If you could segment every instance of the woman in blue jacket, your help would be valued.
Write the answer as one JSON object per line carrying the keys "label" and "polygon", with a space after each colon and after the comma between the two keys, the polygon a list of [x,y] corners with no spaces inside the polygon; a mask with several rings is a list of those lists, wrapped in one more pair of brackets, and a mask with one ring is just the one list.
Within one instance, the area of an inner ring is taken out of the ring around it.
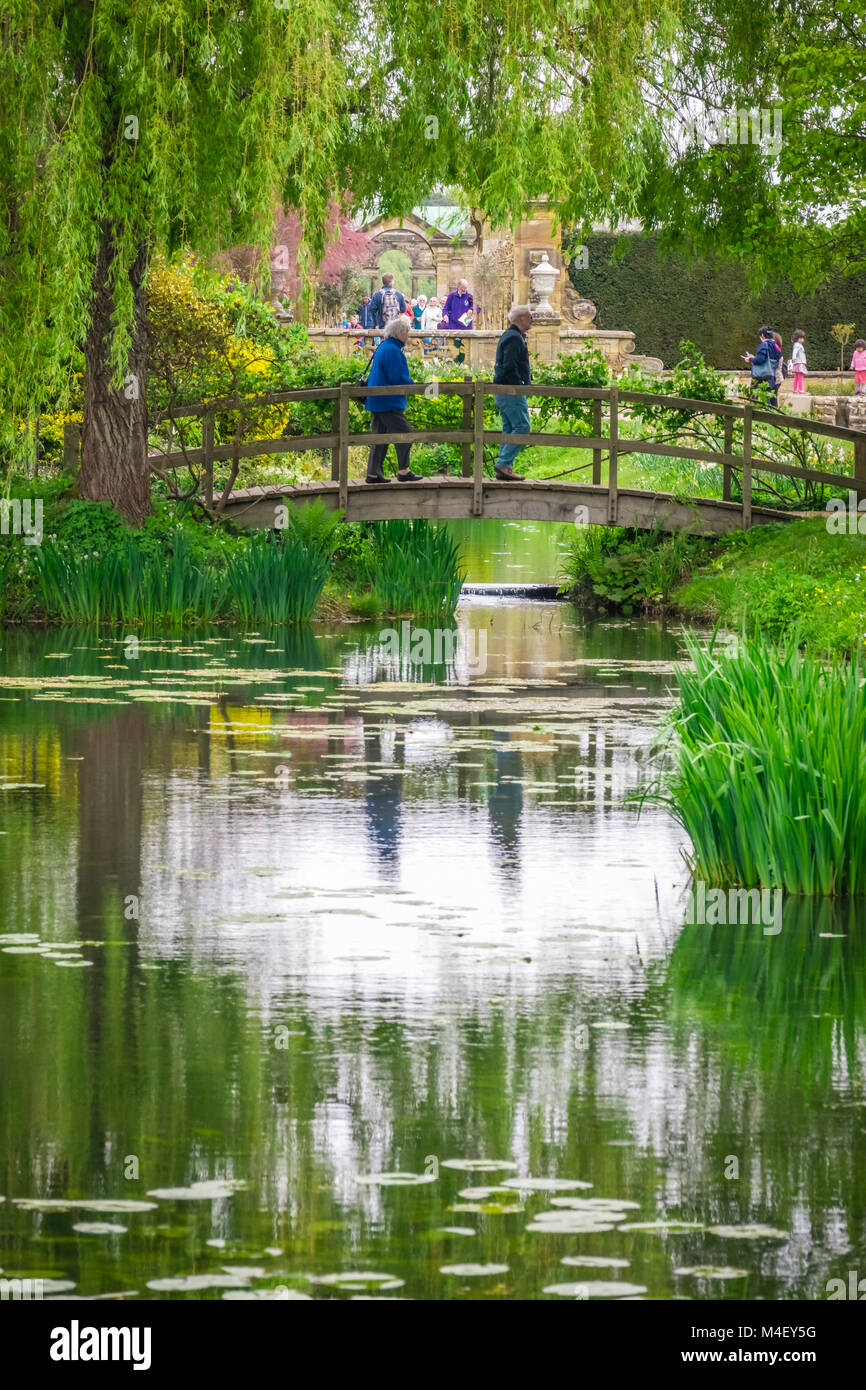
{"label": "woman in blue jacket", "polygon": [[762,340],[755,354],[744,354],[743,359],[751,365],[752,388],[751,396],[762,403],[764,399],[763,390],[766,389],[766,404],[777,407],[777,391],[776,374],[783,354],[774,339],[774,332],[771,327],[763,326],[760,331]]}
{"label": "woman in blue jacket", "polygon": [[[405,354],[405,346],[410,329],[410,320],[402,315],[385,324],[383,340],[374,353],[367,381],[368,386],[404,385],[412,382]],[[367,396],[364,407],[371,413],[373,433],[392,433],[409,432],[413,429],[405,414],[407,398],[406,393]],[[370,447],[366,478],[366,483],[381,483],[391,481],[384,475],[383,464],[389,445],[375,444]],[[401,482],[422,480],[408,468],[411,440],[395,445],[398,466],[397,479]]]}

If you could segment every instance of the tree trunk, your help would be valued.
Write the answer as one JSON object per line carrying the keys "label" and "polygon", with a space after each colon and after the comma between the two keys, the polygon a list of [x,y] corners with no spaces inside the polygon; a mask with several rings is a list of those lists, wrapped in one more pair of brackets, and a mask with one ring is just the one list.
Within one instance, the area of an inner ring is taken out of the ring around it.
{"label": "tree trunk", "polygon": [[115,384],[109,360],[111,334],[115,310],[114,299],[108,275],[114,250],[112,228],[105,224],[94,267],[91,315],[84,346],[85,370],[80,487],[80,497],[111,503],[129,523],[138,524],[151,512],[146,399],[147,322],[144,283],[146,252],[143,247],[129,274],[134,300],[134,310],[129,357],[122,385]]}

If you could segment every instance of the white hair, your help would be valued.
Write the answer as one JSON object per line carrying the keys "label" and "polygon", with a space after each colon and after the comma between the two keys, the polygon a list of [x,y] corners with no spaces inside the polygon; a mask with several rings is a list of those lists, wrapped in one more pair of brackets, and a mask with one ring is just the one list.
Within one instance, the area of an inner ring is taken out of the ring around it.
{"label": "white hair", "polygon": [[405,343],[407,341],[411,325],[409,320],[403,314],[387,322],[383,331],[384,337],[396,337]]}
{"label": "white hair", "polygon": [[509,324],[514,324],[519,317],[526,316],[532,317],[532,311],[529,305],[525,304],[516,304],[511,307],[508,314],[508,320]]}

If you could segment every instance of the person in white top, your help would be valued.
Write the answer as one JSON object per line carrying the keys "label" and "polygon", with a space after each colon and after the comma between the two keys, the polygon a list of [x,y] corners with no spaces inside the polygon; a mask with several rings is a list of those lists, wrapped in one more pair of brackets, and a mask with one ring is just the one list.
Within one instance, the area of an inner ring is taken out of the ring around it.
{"label": "person in white top", "polygon": [[442,316],[442,309],[438,299],[432,296],[423,311],[421,318],[421,330],[425,332],[433,331],[438,325]]}
{"label": "person in white top", "polygon": [[793,343],[791,363],[791,368],[793,375],[793,392],[804,392],[803,379],[807,369],[806,367],[805,336],[802,330],[795,330],[793,337]]}

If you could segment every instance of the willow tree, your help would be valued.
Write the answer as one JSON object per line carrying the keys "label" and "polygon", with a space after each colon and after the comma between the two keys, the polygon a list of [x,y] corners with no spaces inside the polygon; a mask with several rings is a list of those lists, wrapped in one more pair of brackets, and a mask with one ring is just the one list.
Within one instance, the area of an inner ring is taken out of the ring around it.
{"label": "willow tree", "polygon": [[407,211],[437,183],[460,184],[469,200],[499,225],[518,217],[529,198],[545,195],[570,223],[632,212],[642,170],[640,80],[647,61],[670,41],[667,0],[423,0],[210,0],[0,0],[0,180],[0,331],[4,345],[0,390],[10,438],[21,437],[21,423],[69,389],[77,353],[83,354],[84,398],[80,492],[85,497],[109,501],[134,521],[149,510],[146,391],[148,266],[155,251],[207,254],[248,242],[261,247],[263,272],[275,201],[297,213],[303,230],[297,257],[304,276],[322,255],[333,197],[395,214]]}
{"label": "willow tree", "polygon": [[658,121],[645,123],[647,170],[638,203],[644,226],[662,230],[663,241],[687,250],[722,253],[744,262],[756,286],[784,272],[800,290],[812,290],[833,271],[854,274],[866,266],[866,40],[862,0],[773,0],[769,6],[744,6],[741,0],[696,0],[682,11],[682,23],[665,74],[647,74],[646,91]]}

